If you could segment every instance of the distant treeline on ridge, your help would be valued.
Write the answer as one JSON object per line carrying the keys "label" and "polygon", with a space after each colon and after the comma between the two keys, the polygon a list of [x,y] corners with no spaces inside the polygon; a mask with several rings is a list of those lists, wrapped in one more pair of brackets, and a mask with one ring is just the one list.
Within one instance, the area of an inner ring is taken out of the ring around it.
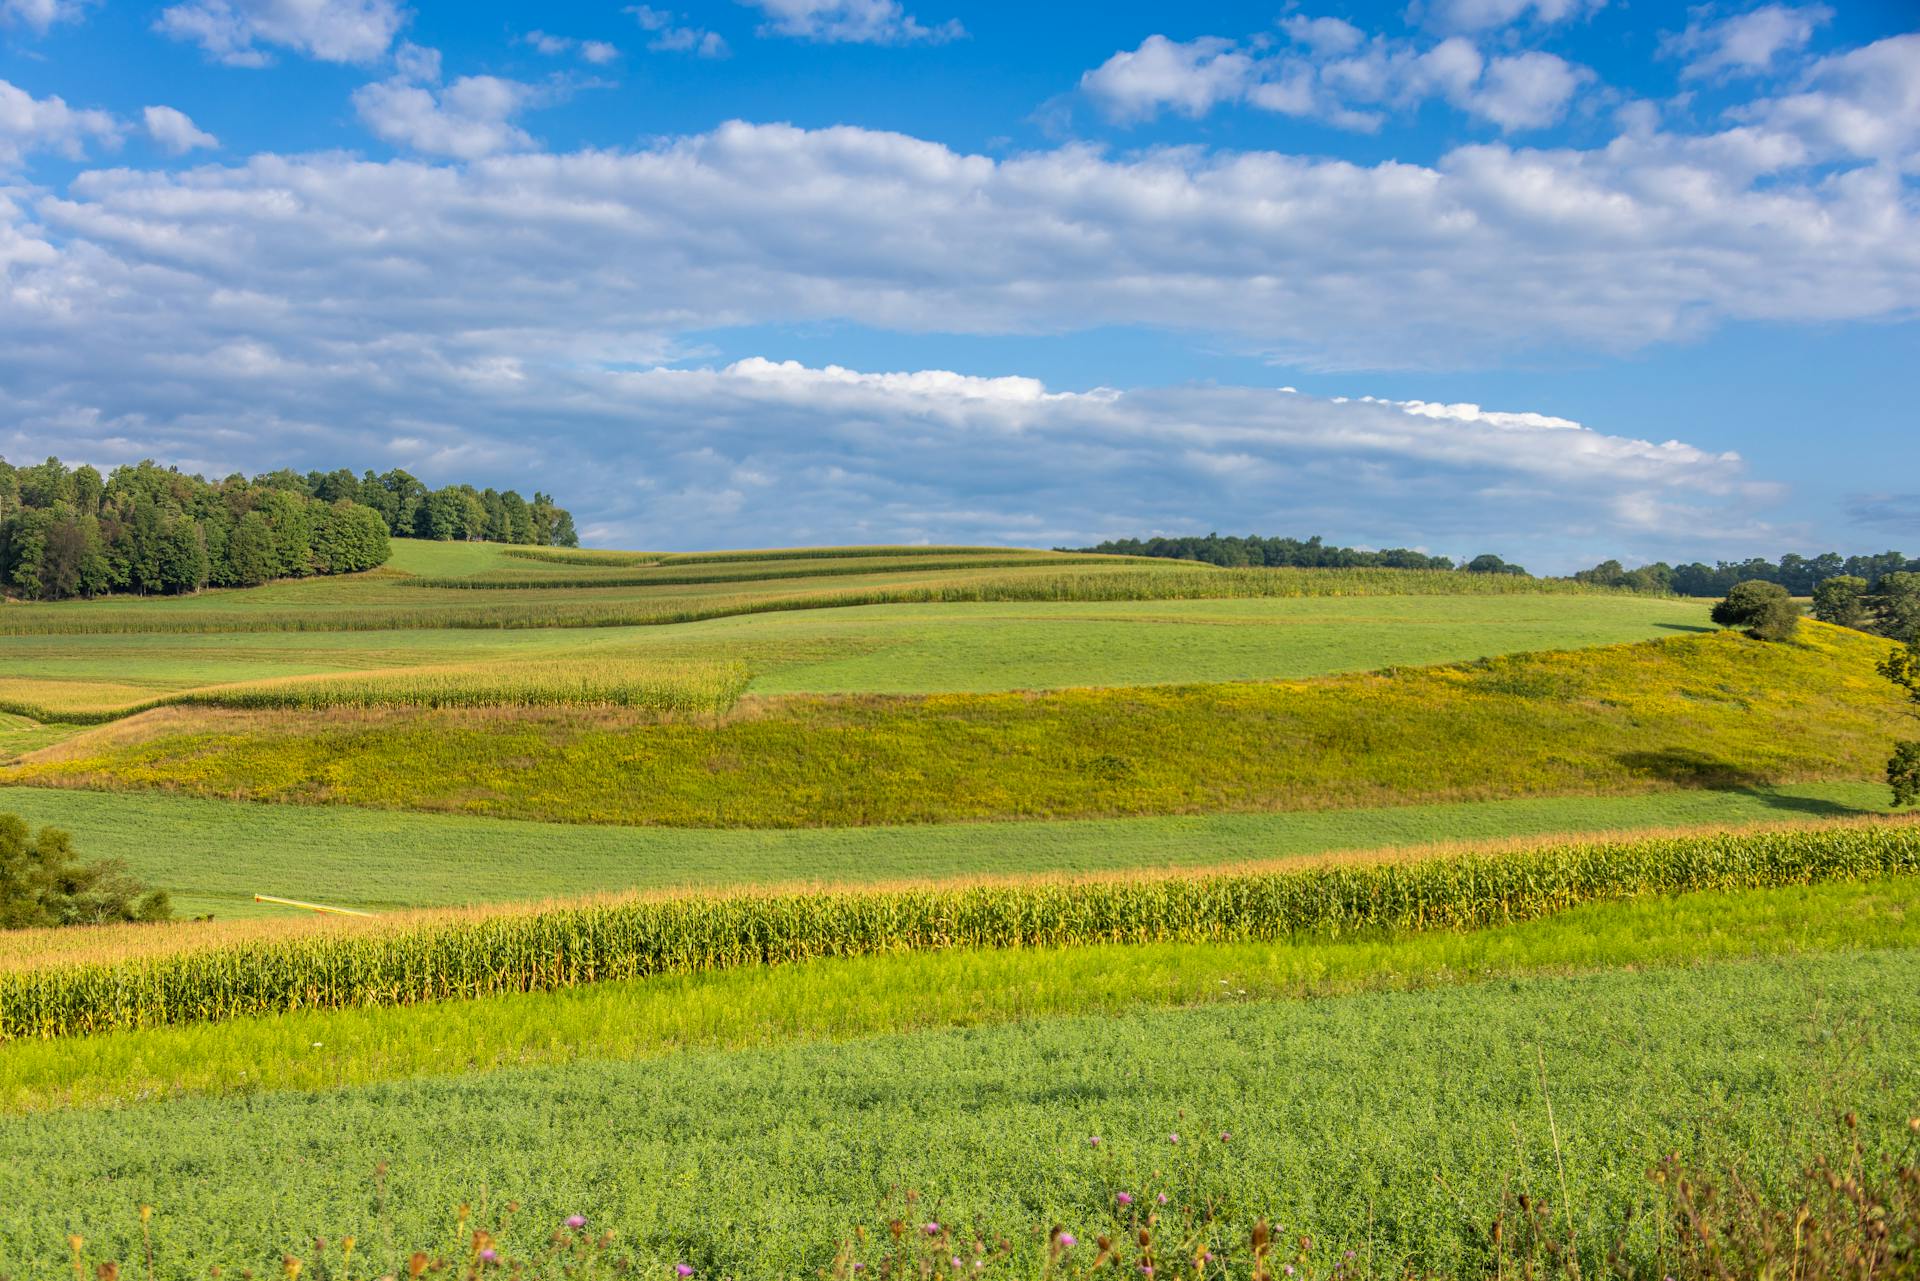
{"label": "distant treeline on ridge", "polygon": [[1212,533],[1206,536],[1157,537],[1144,540],[1133,538],[1106,541],[1092,547],[1056,550],[1192,560],[1228,567],[1380,568],[1451,570],[1458,568],[1468,572],[1526,574],[1524,569],[1490,553],[1456,566],[1454,559],[1401,548],[1372,551],[1326,545],[1319,535],[1308,539],[1225,536]]}
{"label": "distant treeline on ridge", "polygon": [[1788,554],[1773,562],[1760,557],[1739,561],[1720,561],[1713,565],[1696,562],[1676,566],[1661,562],[1628,570],[1616,559],[1573,574],[1577,581],[1695,597],[1722,597],[1738,582],[1759,580],[1778,584],[1796,596],[1810,596],[1821,582],[1842,576],[1862,579],[1868,590],[1879,590],[1882,578],[1894,573],[1920,573],[1920,558],[1908,560],[1901,552],[1890,551],[1878,554],[1843,557],[1834,552],[1811,557]]}
{"label": "distant treeline on ridge", "polygon": [[42,464],[17,468],[0,458],[0,591],[26,599],[52,600],[114,593],[182,594],[210,586],[250,586],[276,579],[362,571],[386,563],[391,536],[479,540],[576,546],[572,517],[542,493],[529,502],[513,491],[478,490],[464,485],[432,490],[403,471],[375,473],[278,471],[249,479],[236,473],[217,483],[149,462],[116,468],[104,478],[93,466],[70,468],[52,457]]}

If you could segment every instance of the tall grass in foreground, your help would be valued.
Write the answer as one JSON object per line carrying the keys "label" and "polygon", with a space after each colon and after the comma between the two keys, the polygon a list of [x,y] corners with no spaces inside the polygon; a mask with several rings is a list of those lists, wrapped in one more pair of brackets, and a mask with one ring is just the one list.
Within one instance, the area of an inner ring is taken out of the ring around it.
{"label": "tall grass in foreground", "polygon": [[302,937],[122,961],[18,971],[0,975],[0,1038],[51,1037],[231,1018],[295,1009],[407,1004],[825,957],[941,950],[1165,941],[1270,940],[1305,934],[1464,929],[1540,917],[1584,902],[1700,890],[1741,889],[1920,872],[1920,825],[1891,824],[1548,845],[1491,855],[1217,874],[624,900],[432,922],[388,931]]}
{"label": "tall grass in foreground", "polygon": [[649,659],[600,658],[590,663],[570,659],[520,660],[433,665],[345,674],[289,677],[188,690],[109,709],[46,708],[23,702],[0,701],[0,712],[71,724],[102,724],[164,707],[203,707],[236,710],[422,709],[503,707],[620,708],[668,714],[717,715],[730,709],[745,692],[752,675],[744,662],[667,663]]}
{"label": "tall grass in foreground", "polygon": [[[1669,1154],[1645,1172],[1654,1223],[1603,1222],[1604,1236],[1575,1227],[1593,1217],[1568,1200],[1565,1185],[1528,1191],[1524,1169],[1474,1193],[1499,1207],[1490,1221],[1476,1221],[1461,1202],[1457,1229],[1471,1264],[1448,1274],[1457,1278],[1599,1277],[1707,1281],[1761,1278],[1800,1281],[1900,1281],[1920,1275],[1920,1116],[1868,1149],[1852,1111],[1839,1120],[1842,1136],[1793,1177],[1755,1169],[1740,1155],[1709,1163]],[[1271,1215],[1236,1230],[1195,1173],[1234,1141],[1232,1131],[1187,1136],[1171,1131],[1165,1168],[1145,1182],[1115,1186],[1100,1168],[1100,1136],[1087,1136],[1088,1164],[1109,1179],[1103,1211],[1072,1223],[1035,1223],[1025,1235],[1006,1236],[979,1225],[947,1222],[939,1204],[908,1187],[877,1208],[847,1208],[852,1225],[818,1275],[831,1281],[926,1281],[930,1278],[1037,1278],[1064,1281],[1120,1275],[1169,1281],[1352,1281],[1429,1276],[1416,1262],[1374,1252],[1371,1223],[1346,1226],[1362,1249],[1329,1245]],[[349,1232],[282,1256],[280,1272],[291,1281],[305,1274],[318,1281],[362,1275],[533,1278],[538,1281],[638,1274],[693,1281],[708,1275],[689,1261],[692,1249],[669,1263],[631,1245],[638,1224],[602,1225],[577,1212],[556,1223],[524,1222],[517,1200],[494,1208],[485,1194],[451,1209],[441,1242],[396,1242],[387,1214],[389,1173],[384,1162],[372,1172],[370,1240]],[[140,1205],[139,1254],[123,1267],[129,1280],[176,1274],[171,1260],[155,1243],[153,1205]],[[74,1232],[67,1240],[74,1277],[121,1281],[122,1264],[90,1254],[86,1237]],[[1263,1197],[1279,1212],[1290,1190],[1277,1188]]]}

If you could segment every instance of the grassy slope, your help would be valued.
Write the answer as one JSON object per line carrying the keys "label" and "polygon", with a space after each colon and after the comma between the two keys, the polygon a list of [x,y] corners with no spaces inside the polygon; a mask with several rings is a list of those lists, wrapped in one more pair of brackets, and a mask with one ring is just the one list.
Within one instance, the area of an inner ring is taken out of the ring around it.
{"label": "grassy slope", "polygon": [[535,660],[686,662],[744,659],[764,692],[929,692],[1286,678],[1646,639],[1704,626],[1704,611],[1693,603],[1625,596],[1504,596],[1500,597],[1399,597],[1116,603],[999,603],[875,606],[739,617],[665,627],[482,631],[418,629],[392,631],[195,634],[110,633],[90,636],[0,636],[0,702],[78,714],[128,707],[160,695],[236,682],[438,664]]}
{"label": "grassy slope", "polygon": [[[889,1187],[914,1186],[939,1218],[1011,1234],[1056,1221],[1083,1231],[1120,1188],[1143,1190],[1154,1173],[1179,1196],[1213,1200],[1235,1236],[1261,1214],[1337,1249],[1447,1272],[1461,1265],[1507,1177],[1542,1192],[1558,1182],[1540,1075],[1543,1064],[1573,1206],[1596,1253],[1649,1194],[1642,1172],[1662,1152],[1737,1149],[1763,1189],[1850,1105],[1870,1138],[1893,1131],[1914,1108],[1920,1045],[1920,952],[1899,951],[1358,996],[1311,1003],[1243,1003],[621,1063],[603,1062],[351,1089],[12,1117],[0,1133],[10,1195],[0,1201],[0,1268],[57,1270],[76,1229],[126,1257],[139,1236],[130,1207],[151,1201],[158,1252],[185,1276],[211,1264],[274,1267],[283,1249],[354,1231],[366,1254],[444,1237],[454,1204],[482,1194],[518,1200],[535,1239],[570,1212],[619,1229],[649,1271],[686,1258],[700,1275],[810,1275],[855,1221],[880,1219]],[[384,1225],[372,1210],[372,1169],[389,1162],[391,1205]]]}
{"label": "grassy slope", "polygon": [[101,793],[18,787],[0,789],[0,810],[71,830],[87,856],[123,858],[139,877],[170,889],[181,914],[286,915],[287,909],[252,904],[255,892],[363,908],[416,907],[567,896],[614,890],[818,882],[850,883],[974,875],[1180,867],[1398,845],[1701,824],[1725,824],[1885,812],[1886,788],[1880,784],[1832,783],[1722,791],[1690,789],[1634,796],[1528,799],[1306,813],[1232,814],[1109,820],[758,831],[580,826],[340,808],[274,806],[146,793]]}
{"label": "grassy slope", "polygon": [[23,1111],[190,1095],[328,1088],[579,1060],[658,1058],[691,1049],[728,1049],[1169,1005],[1317,997],[1629,966],[1638,968],[1750,957],[1920,946],[1920,879],[1910,877],[1589,904],[1519,925],[1388,938],[1303,939],[1286,943],[1132,944],[1053,949],[908,953],[650,978],[560,991],[447,1002],[427,1011],[383,1007],[325,1010],[0,1046],[0,1110]]}
{"label": "grassy slope", "polygon": [[717,725],[559,711],[286,716],[169,710],[80,737],[11,769],[12,780],[102,789],[153,788],[210,796],[448,811],[561,821],[684,826],[850,826],[995,818],[1060,818],[1252,810],[1307,810],[1552,794],[1645,792],[1678,785],[1738,785],[1873,777],[1883,766],[1887,740],[1909,724],[1904,706],[1874,669],[1886,642],[1810,622],[1798,643],[1769,645],[1726,634],[1305,682],[899,698],[799,697],[758,704]]}

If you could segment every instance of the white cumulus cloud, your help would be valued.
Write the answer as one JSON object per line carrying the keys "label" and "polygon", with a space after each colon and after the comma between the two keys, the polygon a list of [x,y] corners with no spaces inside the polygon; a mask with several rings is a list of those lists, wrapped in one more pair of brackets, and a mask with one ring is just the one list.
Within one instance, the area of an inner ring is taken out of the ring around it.
{"label": "white cumulus cloud", "polygon": [[1807,45],[1816,29],[1833,18],[1832,9],[1820,4],[1800,6],[1769,4],[1714,21],[1697,13],[1684,31],[1662,41],[1663,52],[1687,58],[1682,78],[1696,78],[1727,74],[1761,74],[1772,70],[1782,55],[1797,52]]}
{"label": "white cumulus cloud", "polygon": [[537,97],[529,85],[497,77],[481,75],[461,77],[442,87],[397,78],[360,87],[352,97],[357,113],[370,130],[385,141],[422,153],[470,160],[533,146],[533,138],[511,121]]}
{"label": "white cumulus cloud", "polygon": [[199,148],[215,148],[219,146],[218,139],[210,133],[198,128],[186,114],[173,107],[161,105],[151,105],[144,108],[143,117],[145,127],[150,137],[163,148],[177,155]]}
{"label": "white cumulus cloud", "polygon": [[1290,43],[1275,50],[1261,37],[1245,43],[1211,35],[1181,42],[1153,34],[1132,50],[1120,51],[1081,78],[1080,89],[1115,121],[1136,123],[1168,110],[1197,118],[1224,104],[1242,103],[1287,115],[1320,119],[1341,128],[1369,132],[1379,129],[1390,112],[1409,112],[1436,97],[1506,132],[1547,127],[1561,120],[1578,92],[1596,79],[1592,71],[1540,50],[1486,58],[1472,39],[1457,34],[1428,44],[1366,35],[1342,20],[1293,15],[1280,23]]}
{"label": "white cumulus cloud", "polygon": [[383,58],[410,15],[396,0],[189,0],[162,10],[154,27],[170,37],[195,42],[210,56],[231,66],[267,66],[274,47],[285,48],[319,61],[366,64]]}
{"label": "white cumulus cloud", "polygon": [[0,26],[18,26],[43,34],[59,23],[81,21],[86,8],[95,0],[0,0]]}
{"label": "white cumulus cloud", "polygon": [[122,128],[111,114],[102,110],[73,108],[56,94],[40,98],[0,78],[0,173],[21,165],[30,152],[49,151],[77,160],[84,157],[90,145],[114,146],[120,140]]}
{"label": "white cumulus cloud", "polygon": [[961,37],[966,33],[957,20],[948,19],[929,26],[905,10],[898,0],[740,0],[766,15],[763,32],[823,42],[898,44],[926,41],[939,42]]}

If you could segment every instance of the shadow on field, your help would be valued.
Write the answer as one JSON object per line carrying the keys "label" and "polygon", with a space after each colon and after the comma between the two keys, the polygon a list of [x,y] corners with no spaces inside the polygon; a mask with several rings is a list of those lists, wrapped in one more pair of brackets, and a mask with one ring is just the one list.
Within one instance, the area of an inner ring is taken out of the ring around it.
{"label": "shadow on field", "polygon": [[1660,622],[1652,625],[1659,630],[1666,630],[1685,633],[1707,633],[1719,631],[1719,627],[1697,624],[1690,624],[1671,622]]}
{"label": "shadow on field", "polygon": [[1662,750],[1622,753],[1616,759],[1628,769],[1681,788],[1744,793],[1773,809],[1813,817],[1849,817],[1881,812],[1823,798],[1780,794],[1766,786],[1766,779],[1739,765],[1689,748],[1667,748]]}
{"label": "shadow on field", "polygon": [[1693,749],[1672,747],[1657,750],[1620,753],[1616,759],[1629,770],[1680,787],[1720,790],[1753,789],[1765,783],[1765,779],[1744,767]]}

